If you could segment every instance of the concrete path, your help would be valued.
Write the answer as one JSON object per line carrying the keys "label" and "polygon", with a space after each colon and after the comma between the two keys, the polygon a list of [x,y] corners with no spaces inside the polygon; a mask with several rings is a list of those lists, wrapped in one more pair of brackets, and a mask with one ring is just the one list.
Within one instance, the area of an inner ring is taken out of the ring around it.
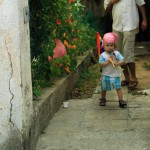
{"label": "concrete path", "polygon": [[48,126],[43,133],[39,138],[36,148],[36,150],[150,150],[150,90],[142,91],[143,94],[137,94],[135,95],[128,93],[127,88],[123,88],[124,98],[128,103],[128,107],[123,109],[119,108],[118,103],[117,95],[115,90],[108,92],[107,97],[108,102],[106,107],[99,107],[99,101],[100,95],[99,84],[93,94],[92,98],[86,99],[81,99],[69,100],[69,108],[63,108],[63,104],[59,110],[54,116],[52,120],[50,121]]}
{"label": "concrete path", "polygon": [[[97,86],[92,98],[87,99],[83,99],[69,100],[69,107],[65,108],[61,107],[59,111],[56,113],[46,129],[40,137],[35,150],[150,150],[150,95],[134,95],[128,93],[126,88],[123,89],[124,97],[128,102],[128,108],[122,109],[118,107],[116,91],[112,91],[108,93],[107,98],[108,102],[106,107],[99,107],[99,100],[100,95],[99,86]],[[150,90],[145,91],[150,94]]]}

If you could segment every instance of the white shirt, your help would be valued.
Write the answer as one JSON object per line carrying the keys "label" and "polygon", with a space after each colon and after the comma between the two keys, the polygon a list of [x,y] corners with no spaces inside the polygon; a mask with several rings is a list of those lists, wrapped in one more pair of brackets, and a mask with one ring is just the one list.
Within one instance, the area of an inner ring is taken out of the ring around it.
{"label": "white shirt", "polygon": [[[122,32],[123,31],[130,31],[135,29],[139,27],[139,20],[138,7],[136,6],[140,6],[145,4],[145,1],[143,0],[120,0],[120,1],[113,5],[112,13],[113,19],[113,28],[114,30]],[[107,6],[111,0],[104,0],[104,4],[105,10]]]}

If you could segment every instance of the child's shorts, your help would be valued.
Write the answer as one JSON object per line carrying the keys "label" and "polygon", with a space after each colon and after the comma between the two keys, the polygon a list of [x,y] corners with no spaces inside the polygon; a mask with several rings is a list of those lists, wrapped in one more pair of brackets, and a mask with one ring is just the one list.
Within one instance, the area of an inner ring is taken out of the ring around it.
{"label": "child's shorts", "polygon": [[120,77],[116,77],[102,76],[101,81],[101,90],[105,90],[120,89],[121,88],[121,84]]}

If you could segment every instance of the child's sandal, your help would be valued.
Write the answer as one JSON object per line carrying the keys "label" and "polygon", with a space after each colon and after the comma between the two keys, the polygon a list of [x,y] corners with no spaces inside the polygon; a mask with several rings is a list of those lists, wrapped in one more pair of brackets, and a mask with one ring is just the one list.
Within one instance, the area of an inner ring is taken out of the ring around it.
{"label": "child's sandal", "polygon": [[99,105],[102,106],[106,106],[106,99],[105,98],[101,98],[100,100],[99,98],[100,102]]}
{"label": "child's sandal", "polygon": [[121,100],[119,102],[119,107],[124,108],[128,107],[127,106],[127,103],[125,101]]}

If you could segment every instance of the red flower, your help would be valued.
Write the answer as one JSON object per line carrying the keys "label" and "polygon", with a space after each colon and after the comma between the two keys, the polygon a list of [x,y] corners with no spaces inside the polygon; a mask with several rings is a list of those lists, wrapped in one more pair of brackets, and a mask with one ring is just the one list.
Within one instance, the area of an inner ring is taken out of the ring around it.
{"label": "red flower", "polygon": [[67,73],[71,73],[70,68],[67,66],[66,65],[65,70]]}
{"label": "red flower", "polygon": [[56,20],[56,24],[60,25],[61,23],[57,18]]}
{"label": "red flower", "polygon": [[76,41],[77,39],[78,38],[73,38],[73,41]]}
{"label": "red flower", "polygon": [[71,34],[72,33],[76,30],[71,30]]}
{"label": "red flower", "polygon": [[69,22],[67,23],[71,22],[70,18],[69,18],[64,22]]}
{"label": "red flower", "polygon": [[75,1],[73,0],[69,0],[68,3],[69,4],[70,4]]}
{"label": "red flower", "polygon": [[59,67],[62,68],[63,64],[61,63],[60,62]]}

